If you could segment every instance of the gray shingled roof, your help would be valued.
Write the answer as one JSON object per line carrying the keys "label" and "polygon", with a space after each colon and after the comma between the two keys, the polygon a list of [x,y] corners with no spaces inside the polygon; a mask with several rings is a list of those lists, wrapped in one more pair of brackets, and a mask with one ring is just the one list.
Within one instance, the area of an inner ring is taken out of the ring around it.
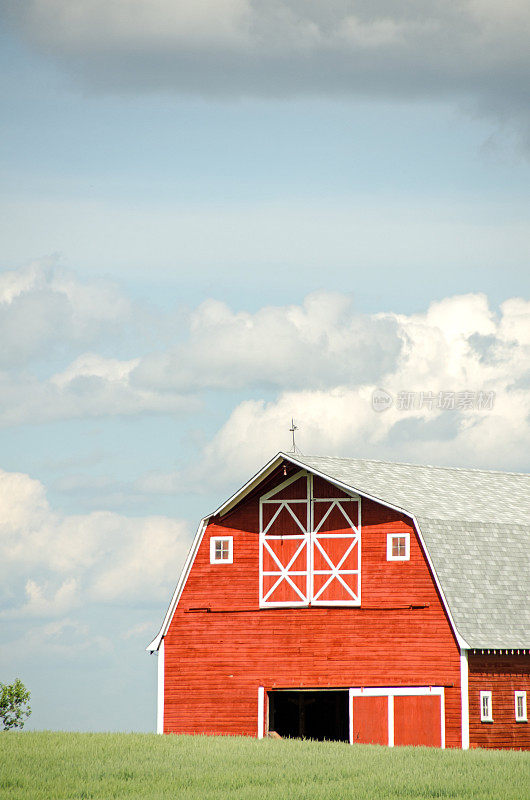
{"label": "gray shingled roof", "polygon": [[350,487],[401,509],[416,519],[459,633],[471,648],[530,648],[530,475],[525,474],[416,465],[342,458],[297,455],[296,461]]}

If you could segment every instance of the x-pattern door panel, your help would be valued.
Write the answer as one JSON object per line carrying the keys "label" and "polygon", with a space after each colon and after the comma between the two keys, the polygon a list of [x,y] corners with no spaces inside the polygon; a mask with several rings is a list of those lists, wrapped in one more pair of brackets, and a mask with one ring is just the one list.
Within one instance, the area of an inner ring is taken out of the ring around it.
{"label": "x-pattern door panel", "polygon": [[[262,498],[260,504],[260,605],[279,606],[307,605],[309,600],[309,515],[306,485],[302,497],[301,484],[307,484],[307,476],[295,476],[294,480],[284,482],[275,490]],[[286,491],[287,486],[291,486],[292,499]]]}
{"label": "x-pattern door panel", "polygon": [[260,604],[266,606],[325,605],[360,605],[360,500],[341,493],[339,497],[313,498],[313,476],[301,471],[263,496],[260,501]]}
{"label": "x-pattern door panel", "polygon": [[355,605],[359,603],[359,579],[360,559],[359,518],[358,501],[354,499],[323,499],[313,498],[313,529],[311,534],[312,544],[312,603],[316,605],[344,604]]}

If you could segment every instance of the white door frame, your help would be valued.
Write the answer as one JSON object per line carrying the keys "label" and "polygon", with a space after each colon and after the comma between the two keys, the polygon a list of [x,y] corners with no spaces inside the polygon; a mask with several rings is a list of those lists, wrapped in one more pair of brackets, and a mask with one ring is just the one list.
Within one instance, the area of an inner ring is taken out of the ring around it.
{"label": "white door frame", "polygon": [[394,698],[397,696],[440,696],[441,740],[441,748],[445,750],[445,692],[444,687],[436,686],[426,686],[424,687],[376,687],[354,688],[349,688],[349,736],[350,744],[353,744],[353,697],[388,697],[388,710],[387,714],[388,724],[388,746],[394,747]]}

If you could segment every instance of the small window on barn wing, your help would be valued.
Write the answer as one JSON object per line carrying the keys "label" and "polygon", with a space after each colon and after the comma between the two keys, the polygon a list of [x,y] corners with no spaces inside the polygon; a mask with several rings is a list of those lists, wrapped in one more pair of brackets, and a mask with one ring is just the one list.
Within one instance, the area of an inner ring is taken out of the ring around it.
{"label": "small window on barn wing", "polygon": [[233,537],[211,537],[210,542],[210,563],[216,563],[233,564]]}
{"label": "small window on barn wing", "polygon": [[480,691],[480,704],[481,722],[493,722],[492,709],[492,691]]}
{"label": "small window on barn wing", "polygon": [[526,691],[515,691],[515,717],[516,721],[521,722],[527,722],[527,698]]}
{"label": "small window on barn wing", "polygon": [[387,561],[410,560],[410,534],[408,533],[387,534]]}

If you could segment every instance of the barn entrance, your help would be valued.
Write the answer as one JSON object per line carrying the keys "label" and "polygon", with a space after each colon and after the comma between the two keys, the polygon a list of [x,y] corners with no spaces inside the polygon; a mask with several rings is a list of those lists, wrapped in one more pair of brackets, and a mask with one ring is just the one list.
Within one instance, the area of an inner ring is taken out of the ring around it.
{"label": "barn entrance", "polygon": [[269,732],[274,731],[283,737],[349,742],[349,699],[347,690],[281,691],[269,691]]}

